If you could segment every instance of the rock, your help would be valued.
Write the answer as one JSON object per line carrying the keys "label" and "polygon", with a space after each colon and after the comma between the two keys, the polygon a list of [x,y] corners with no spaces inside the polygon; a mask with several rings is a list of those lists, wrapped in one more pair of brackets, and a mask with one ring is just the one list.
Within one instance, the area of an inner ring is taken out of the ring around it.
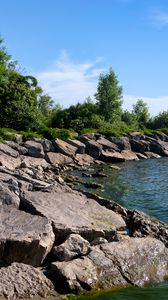
{"label": "rock", "polygon": [[76,234],[72,234],[68,236],[65,242],[58,246],[55,246],[52,251],[57,257],[60,261],[69,261],[76,257],[82,256],[83,255],[87,255],[90,249],[90,245],[88,241],[82,238],[80,235]]}
{"label": "rock", "polygon": [[50,163],[54,165],[67,165],[72,163],[73,161],[74,160],[70,157],[60,153],[49,152],[47,153],[46,154],[46,160]]}
{"label": "rock", "polygon": [[54,152],[54,148],[53,144],[50,140],[46,139],[43,139],[42,142],[42,144],[44,152]]}
{"label": "rock", "polygon": [[89,241],[97,237],[101,236],[105,238],[115,234],[116,231],[125,229],[125,223],[122,217],[112,211],[105,208],[100,205],[95,201],[86,197],[86,196],[81,193],[72,190],[66,186],[59,186],[51,188],[50,192],[36,191],[26,191],[22,193],[21,198],[22,209],[32,212],[34,211],[35,213],[46,217],[52,221],[53,226],[57,243],[61,243],[70,233],[80,234],[81,236]]}
{"label": "rock", "polygon": [[145,151],[144,154],[144,156],[145,154],[147,158],[160,158],[161,156],[155,153],[149,151]]}
{"label": "rock", "polygon": [[144,237],[148,236],[153,237],[158,239],[164,243],[167,248],[168,246],[168,224],[160,221],[159,220],[144,213],[136,210],[132,212],[129,212],[129,219],[128,224],[130,236],[137,237]]}
{"label": "rock", "polygon": [[21,144],[23,140],[22,137],[22,135],[20,134],[15,134],[14,141],[15,142],[18,144]]}
{"label": "rock", "polygon": [[69,262],[58,262],[52,263],[50,271],[53,282],[57,283],[59,277],[61,280],[59,283],[59,288],[66,287],[66,292],[72,291],[73,292],[77,292],[81,290],[88,290],[100,288],[111,288],[131,285],[143,287],[146,284],[163,281],[165,275],[167,275],[167,271],[168,249],[166,249],[163,243],[155,239],[149,238],[128,238],[118,242],[114,242],[102,244],[99,246],[92,247],[92,251],[85,257],[75,259]]}
{"label": "rock", "polygon": [[103,161],[108,163],[119,162],[124,162],[125,160],[125,158],[120,153],[116,152],[105,151],[103,150],[99,159]]}
{"label": "rock", "polygon": [[147,159],[147,156],[141,153],[137,153],[136,151],[136,156],[137,154],[138,159]]}
{"label": "rock", "polygon": [[97,141],[101,146],[102,144],[103,150],[107,150],[111,149],[117,152],[121,152],[120,151],[116,144],[114,143],[113,143],[107,139],[103,137],[99,137],[101,138],[97,139]]}
{"label": "rock", "polygon": [[136,155],[137,154],[130,150],[123,150],[122,149],[121,154],[126,161],[131,160],[138,160],[138,156]]}
{"label": "rock", "polygon": [[[21,161],[20,157],[18,157],[16,158],[6,154],[0,151],[0,166],[2,166],[10,170],[14,170],[19,167],[20,167]],[[11,149],[14,151],[16,150]]]}
{"label": "rock", "polygon": [[57,152],[61,153],[72,158],[74,157],[77,151],[77,147],[75,147],[66,142],[62,140],[57,138],[54,143],[55,149],[56,147]]}
{"label": "rock", "polygon": [[90,243],[92,247],[93,246],[94,246],[106,243],[108,243],[108,242],[105,238],[101,237],[99,237],[95,239]]}
{"label": "rock", "polygon": [[118,137],[120,138],[116,137],[109,137],[108,139],[113,143],[117,145],[117,147],[121,150],[119,151],[126,150],[131,150],[131,147],[130,142],[128,137]]}
{"label": "rock", "polygon": [[40,270],[28,265],[20,263],[13,263],[12,265],[6,268],[1,268],[0,271],[0,297],[6,298],[9,299],[19,299],[38,297],[47,297],[54,288],[54,287],[50,280],[46,278],[46,276]]}
{"label": "rock", "polygon": [[10,156],[14,158],[17,158],[19,156],[19,152],[13,149],[9,146],[7,144],[1,143],[0,144],[0,152],[5,154],[6,155]]}
{"label": "rock", "polygon": [[93,157],[89,156],[91,155],[85,154],[76,154],[75,158],[75,162],[79,165],[81,166],[85,165],[89,165],[93,163],[94,161]]}
{"label": "rock", "polygon": [[91,140],[96,140],[96,136],[95,133],[90,133],[86,134],[83,134],[78,137],[79,140],[85,144],[87,142]]}
{"label": "rock", "polygon": [[109,177],[107,175],[100,170],[99,169],[96,173],[92,173],[91,175],[93,178],[102,177]]}
{"label": "rock", "polygon": [[86,153],[93,157],[94,159],[98,159],[100,156],[102,152],[103,147],[97,142],[93,140],[90,140],[86,142]]}
{"label": "rock", "polygon": [[26,156],[21,156],[21,161],[22,159],[21,166],[19,167],[24,168],[36,168],[40,166],[45,169],[48,167],[48,164],[45,159],[41,158],[32,157]]}
{"label": "rock", "polygon": [[110,168],[116,170],[121,170],[121,168],[115,165],[111,165]]}
{"label": "rock", "polygon": [[6,144],[13,149],[19,152],[20,155],[26,155],[28,153],[28,149],[24,147],[13,141],[5,141],[5,145]]}
{"label": "rock", "polygon": [[8,187],[8,185],[0,182],[0,205],[6,204],[7,205],[11,205],[17,208],[19,208],[20,203],[20,199],[18,195],[19,194],[18,190],[18,186],[17,189],[17,194],[13,191],[11,191]]}
{"label": "rock", "polygon": [[147,151],[150,151],[149,144],[150,146],[150,142],[142,140],[131,139],[130,142],[132,151],[134,152],[138,152],[143,154]]}
{"label": "rock", "polygon": [[28,140],[30,141],[26,141],[24,144],[24,145],[28,150],[28,155],[32,156],[33,157],[40,158],[44,158],[45,155],[44,152],[42,144],[39,142],[34,141],[32,140]]}
{"label": "rock", "polygon": [[53,245],[54,241],[54,236],[50,222],[46,218],[38,216],[34,216],[6,205],[2,205],[0,208],[0,217],[1,221],[0,228],[0,259],[4,261],[9,264],[13,262],[21,262],[37,266],[41,265],[44,259],[51,249]]}
{"label": "rock", "polygon": [[79,141],[80,140],[75,140],[69,139],[66,141],[71,145],[77,148],[77,153],[82,154],[86,153],[85,152],[85,148],[86,148],[85,144]]}
{"label": "rock", "polygon": [[87,188],[95,189],[102,188],[103,188],[103,185],[95,182],[87,182],[83,184],[85,185],[84,186]]}

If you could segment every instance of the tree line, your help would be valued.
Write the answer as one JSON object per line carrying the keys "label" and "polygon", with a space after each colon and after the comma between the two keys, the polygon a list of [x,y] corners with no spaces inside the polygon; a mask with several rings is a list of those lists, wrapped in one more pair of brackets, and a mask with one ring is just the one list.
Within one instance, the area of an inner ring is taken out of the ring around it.
{"label": "tree line", "polygon": [[97,91],[94,99],[87,97],[83,103],[78,103],[67,108],[62,108],[59,104],[55,104],[52,98],[41,89],[36,78],[32,76],[22,74],[19,70],[17,62],[14,62],[6,49],[2,38],[0,38],[0,127],[11,128],[20,131],[35,131],[42,134],[47,134],[52,136],[60,130],[73,130],[77,132],[97,131],[103,134],[112,135],[123,135],[133,131],[149,131],[161,129],[164,132],[168,132],[168,111],[161,112],[155,117],[150,116],[147,105],[142,99],[138,99],[131,112],[122,109],[123,97],[123,92],[116,75],[112,68],[105,74],[100,74],[97,86]]}

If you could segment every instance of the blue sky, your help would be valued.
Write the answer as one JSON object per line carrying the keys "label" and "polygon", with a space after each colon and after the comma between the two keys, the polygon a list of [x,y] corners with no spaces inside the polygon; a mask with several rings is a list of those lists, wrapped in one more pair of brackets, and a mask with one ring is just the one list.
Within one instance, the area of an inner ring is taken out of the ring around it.
{"label": "blue sky", "polygon": [[168,0],[28,0],[0,0],[0,32],[4,39],[8,52],[13,55],[13,59],[18,60],[20,67],[23,72],[37,76],[42,87],[57,101],[65,107],[83,100],[88,96],[95,95],[99,74],[107,72],[110,66],[114,69],[123,88],[124,100],[124,108],[131,109],[132,104],[140,97],[148,103],[152,115],[168,109],[168,9]]}

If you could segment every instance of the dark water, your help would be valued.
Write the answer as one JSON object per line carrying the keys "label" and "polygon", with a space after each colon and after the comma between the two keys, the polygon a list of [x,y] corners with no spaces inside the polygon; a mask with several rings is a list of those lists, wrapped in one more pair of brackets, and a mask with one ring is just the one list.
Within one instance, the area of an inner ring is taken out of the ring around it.
{"label": "dark water", "polygon": [[[130,209],[138,209],[156,217],[162,221],[168,222],[168,158],[162,158],[160,159],[156,159],[133,161],[120,164],[116,164],[122,169],[118,170],[110,169],[109,166],[103,166],[103,172],[107,174],[108,178],[89,178],[83,177],[83,181],[100,183],[104,186],[102,190],[88,190],[98,194],[105,198],[113,200]],[[116,291],[97,294],[93,296],[85,296],[75,299],[86,300],[88,299],[99,300],[156,300],[154,299],[163,300],[168,300],[168,281],[160,285],[146,288],[139,288],[123,289]],[[81,172],[77,171],[74,174],[81,177]],[[94,173],[94,170],[87,171],[84,173]],[[98,166],[95,168],[99,169],[102,167]],[[79,188],[83,188],[82,184]]]}

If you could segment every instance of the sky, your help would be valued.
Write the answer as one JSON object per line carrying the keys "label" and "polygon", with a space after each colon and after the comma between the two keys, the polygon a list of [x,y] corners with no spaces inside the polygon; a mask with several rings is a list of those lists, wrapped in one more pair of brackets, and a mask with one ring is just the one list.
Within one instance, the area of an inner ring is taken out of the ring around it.
{"label": "sky", "polygon": [[151,114],[155,115],[164,110],[168,110],[168,0],[27,0],[0,0],[0,33],[4,39],[7,50],[18,63],[22,73],[36,76],[45,92],[52,96],[55,101],[60,103],[63,107],[67,107],[78,102],[83,102],[88,95],[94,99],[100,73],[106,74],[111,66],[114,70],[123,89],[123,109],[132,110],[132,104],[142,98],[148,105]]}

